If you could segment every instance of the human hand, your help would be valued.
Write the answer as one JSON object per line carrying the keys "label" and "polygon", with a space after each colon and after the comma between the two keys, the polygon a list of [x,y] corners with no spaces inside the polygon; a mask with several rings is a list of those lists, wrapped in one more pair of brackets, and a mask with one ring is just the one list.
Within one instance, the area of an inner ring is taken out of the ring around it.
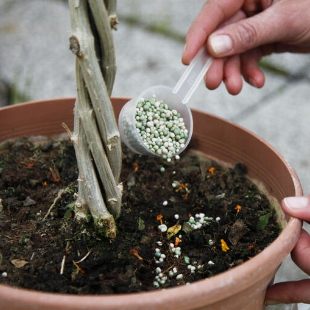
{"label": "human hand", "polygon": [[206,42],[210,54],[216,58],[206,75],[205,82],[208,89],[215,89],[224,81],[228,92],[234,95],[239,93],[242,88],[242,76],[251,85],[259,88],[264,85],[265,78],[258,66],[259,60],[264,56],[273,53],[291,52],[296,53],[310,53],[310,0],[304,0],[259,0],[208,0],[196,18],[189,30],[182,58],[183,64],[189,64],[200,48]]}
{"label": "human hand", "polygon": [[[276,284],[268,288],[266,296],[266,305],[271,305],[281,303],[310,303],[310,279],[305,279],[305,280],[285,282]],[[285,212],[290,215],[308,222],[310,222],[310,194],[309,196],[285,198],[282,202],[282,207]],[[306,231],[302,230],[300,237],[295,247],[291,253],[291,256],[296,265],[309,275],[310,275],[310,266],[309,262],[310,254],[310,237]]]}

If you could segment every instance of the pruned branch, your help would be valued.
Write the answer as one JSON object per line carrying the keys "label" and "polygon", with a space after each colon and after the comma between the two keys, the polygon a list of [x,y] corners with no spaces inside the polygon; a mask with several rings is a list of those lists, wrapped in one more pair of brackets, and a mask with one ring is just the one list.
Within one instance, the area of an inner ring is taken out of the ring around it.
{"label": "pruned branch", "polygon": [[[121,148],[120,137],[109,96],[96,56],[94,45],[94,39],[91,30],[88,17],[87,2],[86,0],[80,0],[78,8],[75,6],[73,10],[70,10],[72,23],[73,36],[70,37],[70,43],[74,40],[74,47],[73,52],[77,51],[75,46],[79,46],[79,55],[77,58],[82,71],[83,76],[92,104],[96,117],[101,137],[105,146],[105,150],[109,159],[115,180],[118,181],[121,168]],[[69,3],[74,1],[70,0]]]}
{"label": "pruned branch", "polygon": [[[114,46],[113,38],[110,31],[102,31],[102,29],[109,29],[110,23],[108,13],[102,1],[93,0],[89,0],[90,7],[96,28],[98,29],[98,39],[100,44],[101,50],[101,58],[103,75],[106,85],[109,96],[111,96],[113,86],[115,77],[116,69]],[[110,48],[105,48],[108,46]]]}
{"label": "pruned branch", "polygon": [[120,214],[122,193],[118,187],[113,175],[109,162],[104,150],[97,127],[93,109],[92,109],[90,101],[86,92],[86,88],[79,68],[77,65],[76,71],[77,83],[79,102],[78,110],[79,112],[79,116],[81,120],[86,137],[89,142],[88,146],[91,152],[98,172],[101,180],[109,180],[109,182],[104,182],[103,184],[106,200],[107,206],[110,212],[117,218]]}
{"label": "pruned branch", "polygon": [[108,233],[109,237],[115,236],[116,230],[114,220],[111,213],[116,219],[120,213],[122,193],[119,181],[121,166],[121,145],[120,136],[109,97],[112,91],[116,70],[113,40],[111,30],[109,13],[115,12],[116,1],[92,0],[69,0],[72,34],[70,38],[70,49],[76,56],[77,63],[76,67],[77,95],[75,110],[75,128],[72,137],[75,147],[79,170],[79,196],[76,206],[76,213],[81,218],[85,217],[87,205],[96,223]]}
{"label": "pruned branch", "polygon": [[80,199],[86,201],[88,207],[94,219],[95,226],[104,233],[107,237],[114,238],[116,235],[116,227],[114,219],[107,209],[104,202],[94,167],[92,163],[92,160],[85,134],[79,116],[79,102],[77,99],[75,110],[75,117],[78,121],[75,124],[74,133],[71,138],[72,141],[75,148],[76,156],[79,169],[79,179],[78,177],[79,187],[83,188]]}

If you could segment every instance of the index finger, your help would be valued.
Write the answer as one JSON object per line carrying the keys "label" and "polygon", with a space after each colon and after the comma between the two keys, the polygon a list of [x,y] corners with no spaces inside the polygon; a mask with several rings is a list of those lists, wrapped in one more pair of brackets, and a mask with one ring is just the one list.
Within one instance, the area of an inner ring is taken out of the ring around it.
{"label": "index finger", "polygon": [[184,51],[182,57],[182,62],[185,64],[189,64],[198,51],[203,45],[206,41],[209,35],[220,25],[240,10],[245,0],[208,0],[204,5],[192,24],[188,32],[186,39],[186,43]]}

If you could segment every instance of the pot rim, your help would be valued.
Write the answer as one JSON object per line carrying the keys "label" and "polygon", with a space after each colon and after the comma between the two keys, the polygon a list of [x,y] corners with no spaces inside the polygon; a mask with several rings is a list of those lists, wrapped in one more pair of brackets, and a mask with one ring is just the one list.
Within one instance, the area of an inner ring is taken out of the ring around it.
{"label": "pot rim", "polygon": [[[122,306],[124,308],[145,309],[145,299],[149,302],[150,310],[159,306],[163,306],[167,309],[175,309],[184,305],[188,302],[191,308],[197,308],[203,306],[206,300],[211,303],[230,296],[244,289],[249,286],[249,281],[254,278],[258,282],[278,266],[290,252],[300,236],[296,232],[301,232],[302,225],[302,221],[291,217],[286,226],[278,237],[266,248],[260,253],[248,261],[238,266],[210,278],[200,280],[189,285],[184,285],[163,290],[148,292],[133,293],[112,295],[75,295],[43,292],[8,286],[0,284],[0,297],[5,299],[27,304],[32,297],[37,300],[42,306],[53,305],[53,306],[66,304],[72,308],[82,309],[86,308],[99,309],[102,304],[111,309]],[[291,175],[294,185],[296,197],[303,194],[300,182],[294,170],[279,152],[274,149],[271,145],[252,132],[238,125],[217,116],[211,115],[212,117],[225,122],[244,131],[263,142],[279,157]],[[34,104],[42,104],[55,101],[71,101],[76,99],[71,97],[67,98],[48,99],[23,103],[18,105],[0,108],[0,113],[9,109],[13,109],[20,106],[26,106]],[[113,99],[129,100],[129,98],[121,97],[116,97]],[[208,113],[192,109],[193,111],[209,115]],[[245,272],[241,282],[240,278],[240,273]],[[283,248],[280,253],[277,248]],[[261,269],[266,264],[268,268]],[[222,290],[217,289],[222,286]],[[181,294],[182,298],[178,299]]]}

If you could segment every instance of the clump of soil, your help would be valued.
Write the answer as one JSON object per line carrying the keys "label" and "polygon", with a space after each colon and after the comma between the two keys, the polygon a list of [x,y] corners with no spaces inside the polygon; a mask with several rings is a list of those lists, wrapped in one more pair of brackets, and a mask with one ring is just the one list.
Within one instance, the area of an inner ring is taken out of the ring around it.
{"label": "clump of soil", "polygon": [[[92,223],[77,223],[74,219],[74,206],[78,174],[73,147],[69,141],[20,139],[2,144],[0,150],[0,283],[42,291],[78,294],[112,294],[145,291],[185,284],[215,275],[242,263],[259,253],[279,235],[280,229],[269,201],[246,176],[246,167],[239,162],[234,169],[225,168],[190,151],[182,154],[181,159],[174,159],[169,163],[160,158],[140,156],[132,153],[124,146],[123,166],[121,178],[124,188],[122,215],[117,221],[118,233],[115,240],[107,240],[94,231]],[[168,233],[157,228],[160,224],[168,226]]]}

